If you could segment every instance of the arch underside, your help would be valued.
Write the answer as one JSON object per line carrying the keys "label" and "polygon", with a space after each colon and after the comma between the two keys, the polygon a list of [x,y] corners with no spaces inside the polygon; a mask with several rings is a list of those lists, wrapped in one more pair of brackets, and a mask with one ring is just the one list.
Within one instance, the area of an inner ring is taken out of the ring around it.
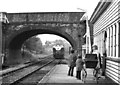
{"label": "arch underside", "polygon": [[11,39],[8,45],[8,48],[13,49],[17,49],[21,48],[21,47],[24,42],[25,41],[29,38],[36,35],[41,34],[54,34],[62,37],[66,39],[71,45],[74,49],[76,49],[76,45],[75,41],[70,35],[63,31],[59,29],[31,29],[33,30],[22,31],[24,32],[17,34],[16,32],[17,35]]}
{"label": "arch underside", "polygon": [[[9,39],[8,46],[8,55],[9,55],[7,59],[8,59],[7,65],[8,64],[15,64],[17,61],[17,64],[20,60],[22,56],[21,53],[21,49],[22,45],[24,42],[25,41],[29,38],[36,35],[41,34],[54,34],[62,37],[66,39],[71,45],[74,49],[77,49],[77,44],[75,40],[67,33],[63,30],[60,29],[62,28],[56,28],[58,29],[54,28],[50,29],[51,28],[47,29],[45,28],[44,30],[42,27],[42,30],[40,26],[39,29],[37,26],[37,29],[34,25],[32,29],[30,29],[30,27],[20,29],[19,32],[14,33],[14,36]],[[23,31],[20,31],[21,30]]]}

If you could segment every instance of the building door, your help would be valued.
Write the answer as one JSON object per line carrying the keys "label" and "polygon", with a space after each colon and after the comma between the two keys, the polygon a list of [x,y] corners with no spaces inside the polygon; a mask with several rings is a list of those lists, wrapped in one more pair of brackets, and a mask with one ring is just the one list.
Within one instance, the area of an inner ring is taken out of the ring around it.
{"label": "building door", "polygon": [[102,71],[103,69],[102,75],[105,76],[106,63],[107,51],[106,47],[107,45],[106,46],[107,38],[107,32],[105,30],[104,34],[103,47],[104,47],[103,50],[103,60]]}

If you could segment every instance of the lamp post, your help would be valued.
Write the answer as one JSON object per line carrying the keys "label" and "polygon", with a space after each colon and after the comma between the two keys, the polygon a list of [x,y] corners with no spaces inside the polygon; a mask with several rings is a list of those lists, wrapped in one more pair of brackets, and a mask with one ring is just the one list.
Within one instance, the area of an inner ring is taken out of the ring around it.
{"label": "lamp post", "polygon": [[87,11],[83,9],[79,8],[76,9],[81,10],[84,12],[85,12],[85,13],[80,20],[83,21],[81,20],[86,20],[86,32],[84,36],[82,37],[86,37],[86,53],[91,53],[91,45],[90,34],[90,30],[88,22],[88,18]]}
{"label": "lamp post", "polygon": [[[8,22],[9,24],[8,18],[7,20],[6,13],[4,12],[0,12],[0,63],[1,61],[0,65],[2,65],[4,63],[5,53],[6,55],[5,49],[3,51],[3,47],[5,48],[5,45],[4,46],[3,43],[4,42],[4,45],[5,43],[5,38],[4,40],[3,42],[3,32],[4,27]],[[5,35],[4,38],[6,37]]]}

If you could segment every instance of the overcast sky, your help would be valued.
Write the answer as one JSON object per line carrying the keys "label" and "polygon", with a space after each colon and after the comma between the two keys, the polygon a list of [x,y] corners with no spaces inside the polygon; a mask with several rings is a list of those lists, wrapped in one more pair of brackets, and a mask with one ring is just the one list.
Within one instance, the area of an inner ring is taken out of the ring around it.
{"label": "overcast sky", "polygon": [[[92,14],[95,8],[100,0],[0,0],[0,12],[16,13],[23,12],[82,12],[84,9],[86,12],[87,10],[88,17],[89,19]],[[52,41],[56,39],[60,39],[59,37],[44,35],[40,35],[42,36],[39,36],[43,42],[43,44],[46,40],[50,40]],[[83,9],[83,10],[79,10],[82,9]],[[80,9],[78,9],[79,7]]]}
{"label": "overcast sky", "polygon": [[58,40],[62,39],[60,40],[65,40],[65,39],[61,37],[56,35],[46,34],[43,34],[36,36],[39,37],[44,45],[46,41],[52,41]]}
{"label": "overcast sky", "polygon": [[90,17],[94,10],[100,0],[0,0],[0,12],[6,12],[10,13],[13,12],[11,13],[18,12],[67,12],[74,11],[72,12],[77,11],[83,11],[81,10],[76,9],[79,8],[87,11],[88,15],[88,17]]}

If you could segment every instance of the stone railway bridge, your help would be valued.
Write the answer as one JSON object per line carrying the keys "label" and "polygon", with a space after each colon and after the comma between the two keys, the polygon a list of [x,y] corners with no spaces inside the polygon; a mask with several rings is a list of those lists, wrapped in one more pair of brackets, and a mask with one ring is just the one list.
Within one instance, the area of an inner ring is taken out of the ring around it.
{"label": "stone railway bridge", "polygon": [[5,13],[6,16],[9,22],[10,23],[2,23],[2,51],[8,54],[4,57],[6,57],[6,61],[5,63],[6,65],[10,65],[18,63],[20,63],[21,58],[22,60],[21,49],[22,45],[26,39],[27,39],[35,35],[40,34],[54,34],[62,37],[66,39],[71,45],[74,49],[78,50],[78,51],[82,56],[82,48],[83,40],[82,36],[85,34],[86,30],[86,26],[85,21],[80,21],[81,18],[84,14],[84,12],[40,12],[38,13]]}

